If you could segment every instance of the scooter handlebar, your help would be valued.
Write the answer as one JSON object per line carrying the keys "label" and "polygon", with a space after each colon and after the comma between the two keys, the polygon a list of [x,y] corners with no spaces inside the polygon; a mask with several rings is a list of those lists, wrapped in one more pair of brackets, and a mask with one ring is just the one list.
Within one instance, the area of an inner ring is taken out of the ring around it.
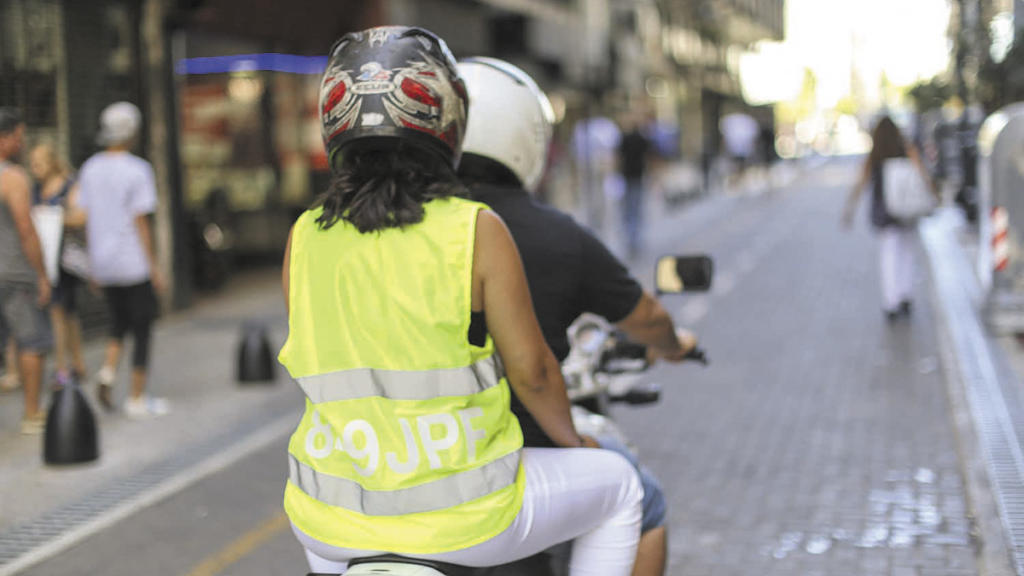
{"label": "scooter handlebar", "polygon": [[692,360],[701,364],[705,366],[709,365],[709,361],[707,357],[706,353],[703,349],[698,346],[696,346],[690,350],[684,358],[688,360]]}
{"label": "scooter handlebar", "polygon": [[[604,353],[601,364],[603,370],[612,372],[641,371],[649,367],[647,346],[625,339],[620,333],[613,346]],[[694,346],[683,359],[696,362],[706,366],[710,364],[705,350],[698,346]]]}

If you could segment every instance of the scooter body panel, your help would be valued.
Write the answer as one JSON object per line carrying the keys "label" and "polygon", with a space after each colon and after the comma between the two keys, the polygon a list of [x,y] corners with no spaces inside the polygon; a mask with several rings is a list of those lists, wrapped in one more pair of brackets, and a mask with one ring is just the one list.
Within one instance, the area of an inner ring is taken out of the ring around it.
{"label": "scooter body panel", "polygon": [[434,568],[426,566],[394,562],[369,562],[354,566],[345,573],[345,576],[449,576]]}

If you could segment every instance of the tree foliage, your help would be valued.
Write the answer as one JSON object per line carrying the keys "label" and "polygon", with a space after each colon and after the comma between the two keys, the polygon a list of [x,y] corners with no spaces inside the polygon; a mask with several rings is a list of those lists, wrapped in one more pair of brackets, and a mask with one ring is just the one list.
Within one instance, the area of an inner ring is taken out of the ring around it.
{"label": "tree foliage", "polygon": [[953,94],[951,86],[945,81],[937,77],[928,80],[919,82],[911,87],[907,93],[913,104],[915,109],[918,113],[922,113],[942,107]]}
{"label": "tree foliage", "polygon": [[984,107],[987,112],[992,112],[1006,105],[1020,101],[1024,101],[1024,30],[1019,30],[1009,51],[1001,62],[992,61],[991,55],[987,57],[979,72],[976,92],[978,100]]}
{"label": "tree foliage", "polygon": [[795,101],[780,103],[777,107],[778,118],[781,122],[788,123],[793,123],[811,117],[816,109],[817,97],[817,78],[813,71],[809,68],[805,68],[804,75],[800,92]]}

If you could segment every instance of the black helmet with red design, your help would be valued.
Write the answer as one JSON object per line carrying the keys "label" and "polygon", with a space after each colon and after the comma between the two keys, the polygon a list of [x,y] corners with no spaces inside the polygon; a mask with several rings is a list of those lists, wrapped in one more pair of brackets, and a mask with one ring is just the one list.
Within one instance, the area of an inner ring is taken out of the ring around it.
{"label": "black helmet with red design", "polygon": [[361,141],[382,143],[411,142],[438,154],[453,168],[458,164],[467,121],[468,99],[464,84],[457,71],[455,61],[443,40],[427,30],[415,27],[386,26],[346,34],[332,47],[321,83],[319,103],[323,138],[331,166],[338,166],[338,153],[351,143]]}

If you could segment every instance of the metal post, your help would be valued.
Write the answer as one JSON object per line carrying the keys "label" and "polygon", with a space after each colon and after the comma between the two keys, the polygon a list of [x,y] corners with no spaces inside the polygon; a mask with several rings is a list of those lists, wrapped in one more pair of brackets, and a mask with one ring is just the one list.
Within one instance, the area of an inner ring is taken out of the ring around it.
{"label": "metal post", "polygon": [[177,309],[188,304],[190,283],[186,258],[184,220],[178,148],[178,139],[175,90],[172,60],[172,44],[168,21],[169,12],[166,0],[145,0],[142,7],[142,37],[144,81],[148,106],[149,141],[147,147],[156,177],[159,199],[155,228],[158,251],[158,264],[171,292],[166,303]]}
{"label": "metal post", "polygon": [[955,200],[962,207],[969,222],[976,223],[978,215],[975,186],[976,182],[975,168],[976,164],[975,145],[971,132],[968,112],[971,101],[971,95],[964,72],[968,51],[974,47],[974,24],[968,17],[969,4],[975,0],[958,0],[960,36],[957,45],[955,65],[954,70],[958,96],[964,107],[959,124],[958,137],[961,165],[961,181]]}

